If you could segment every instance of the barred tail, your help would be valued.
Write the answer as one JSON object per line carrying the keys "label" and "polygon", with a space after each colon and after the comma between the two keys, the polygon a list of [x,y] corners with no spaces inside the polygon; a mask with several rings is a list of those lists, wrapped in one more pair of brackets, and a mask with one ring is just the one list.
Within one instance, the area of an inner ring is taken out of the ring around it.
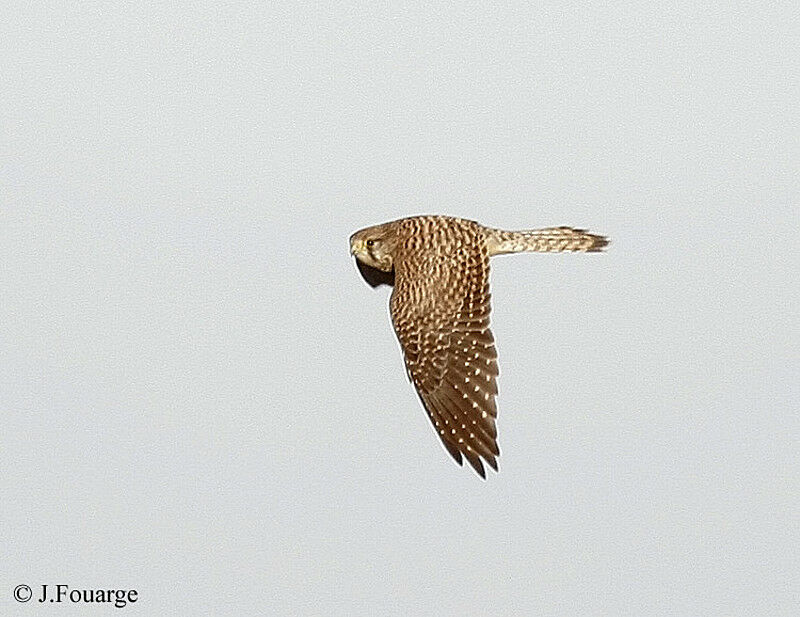
{"label": "barred tail", "polygon": [[610,242],[606,237],[593,234],[581,229],[575,229],[568,227],[552,227],[543,229],[520,231],[487,230],[487,242],[490,255],[523,252],[600,252]]}

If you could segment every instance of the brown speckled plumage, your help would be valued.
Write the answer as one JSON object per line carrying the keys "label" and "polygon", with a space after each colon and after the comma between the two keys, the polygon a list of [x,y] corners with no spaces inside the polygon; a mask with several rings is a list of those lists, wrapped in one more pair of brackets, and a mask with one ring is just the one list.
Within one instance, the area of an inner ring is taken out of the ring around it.
{"label": "brown speckled plumage", "polygon": [[489,258],[497,254],[519,252],[599,251],[608,243],[603,237],[564,227],[518,232],[490,229],[472,221],[444,216],[418,216],[399,220],[361,230],[350,236],[351,252],[366,266],[394,273],[394,288],[390,303],[392,321],[404,354],[407,370],[434,427],[447,450],[460,465],[463,456],[481,476],[485,477],[482,459],[496,470],[499,451],[496,440],[497,355],[490,326]]}

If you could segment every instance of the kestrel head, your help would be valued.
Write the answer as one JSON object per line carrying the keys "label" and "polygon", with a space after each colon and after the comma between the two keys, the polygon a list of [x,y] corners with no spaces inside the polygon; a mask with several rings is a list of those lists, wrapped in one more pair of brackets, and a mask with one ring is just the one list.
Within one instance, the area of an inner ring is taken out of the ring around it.
{"label": "kestrel head", "polygon": [[390,225],[378,225],[355,232],[350,238],[350,252],[360,261],[370,267],[386,272],[391,272],[393,268],[393,253],[396,237]]}

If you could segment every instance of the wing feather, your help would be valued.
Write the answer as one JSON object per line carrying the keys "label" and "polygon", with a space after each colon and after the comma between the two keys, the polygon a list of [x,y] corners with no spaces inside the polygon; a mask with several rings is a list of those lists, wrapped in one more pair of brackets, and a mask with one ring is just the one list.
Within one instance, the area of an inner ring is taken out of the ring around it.
{"label": "wing feather", "polygon": [[403,350],[407,370],[433,425],[446,449],[460,465],[464,457],[481,477],[486,477],[482,460],[496,470],[498,456],[495,395],[498,370],[494,338],[489,326],[490,306],[488,253],[481,236],[468,242],[456,242],[454,251],[431,254],[432,248],[417,244],[418,254],[406,254],[395,274],[395,285],[391,302],[392,321]]}

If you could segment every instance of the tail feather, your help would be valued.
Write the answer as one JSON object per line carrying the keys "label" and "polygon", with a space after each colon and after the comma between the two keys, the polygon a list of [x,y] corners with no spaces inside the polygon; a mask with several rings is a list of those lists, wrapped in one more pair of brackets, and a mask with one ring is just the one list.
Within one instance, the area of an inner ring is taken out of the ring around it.
{"label": "tail feather", "polygon": [[586,232],[586,230],[567,227],[551,227],[542,229],[519,231],[489,230],[488,239],[489,254],[493,255],[509,253],[528,252],[600,252],[610,243],[607,237]]}

